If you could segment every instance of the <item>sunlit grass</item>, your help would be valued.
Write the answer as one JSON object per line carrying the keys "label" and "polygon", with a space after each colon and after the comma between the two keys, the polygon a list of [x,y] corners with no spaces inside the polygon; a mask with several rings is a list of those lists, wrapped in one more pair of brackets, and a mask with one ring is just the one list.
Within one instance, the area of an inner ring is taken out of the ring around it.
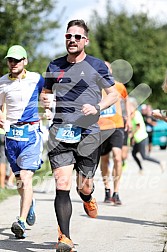
{"label": "sunlit grass", "polygon": [[12,190],[14,189],[10,190],[12,189],[8,189],[4,188],[6,189],[0,189],[0,202],[8,198],[9,197],[17,194],[17,190]]}
{"label": "sunlit grass", "polygon": [[[46,177],[47,174],[47,177],[52,175],[51,174],[50,165],[48,160],[46,160],[43,164],[41,168],[42,169],[40,169],[35,173],[34,178],[36,178],[33,181],[33,185],[37,185],[37,181],[39,183],[43,183],[42,182]],[[12,195],[17,195],[18,193],[16,189],[6,189],[8,188],[2,189],[0,187],[0,202],[1,202],[9,197],[14,196]],[[36,179],[37,177],[39,179],[37,180]]]}

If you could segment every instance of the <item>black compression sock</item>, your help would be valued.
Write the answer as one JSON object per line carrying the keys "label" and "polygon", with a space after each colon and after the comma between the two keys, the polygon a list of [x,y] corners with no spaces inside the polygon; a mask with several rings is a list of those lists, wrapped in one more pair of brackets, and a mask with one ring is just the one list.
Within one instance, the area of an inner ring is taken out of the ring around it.
{"label": "black compression sock", "polygon": [[89,195],[85,195],[80,192],[78,192],[78,193],[83,201],[85,202],[89,202],[92,198],[91,194]]}
{"label": "black compression sock", "polygon": [[84,202],[89,202],[92,198],[92,194],[94,191],[94,183],[93,186],[91,194],[87,195],[85,195],[78,190],[78,186],[76,189],[79,195]]}
{"label": "black compression sock", "polygon": [[70,220],[72,212],[72,207],[71,200],[69,195],[70,191],[60,190],[56,190],[56,195],[54,203],[55,211],[57,218],[58,223],[61,231],[66,237],[70,238],[69,230]]}

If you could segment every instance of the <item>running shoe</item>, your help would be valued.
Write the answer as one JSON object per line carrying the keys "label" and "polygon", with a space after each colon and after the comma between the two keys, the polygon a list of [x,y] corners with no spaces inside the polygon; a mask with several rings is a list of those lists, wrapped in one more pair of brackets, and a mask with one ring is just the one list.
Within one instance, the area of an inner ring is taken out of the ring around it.
{"label": "running shoe", "polygon": [[14,236],[18,239],[24,239],[26,236],[25,230],[25,226],[24,222],[23,222],[19,220],[18,221],[13,223],[11,229],[11,231],[16,235]]}
{"label": "running shoe", "polygon": [[118,193],[114,193],[111,199],[111,202],[115,204],[113,205],[122,205],[122,203],[119,197],[119,194]]}
{"label": "running shoe", "polygon": [[60,229],[59,224],[58,227],[58,242],[60,240],[62,235],[63,235]]}
{"label": "running shoe", "polygon": [[109,189],[105,188],[105,196],[104,203],[111,203],[111,189]]}
{"label": "running shoe", "polygon": [[140,175],[144,175],[144,173],[143,169],[139,169],[139,173]]}
{"label": "running shoe", "polygon": [[105,195],[104,203],[111,203],[111,197],[106,197]]}
{"label": "running shoe", "polygon": [[35,201],[33,198],[31,206],[28,213],[26,220],[27,224],[30,226],[34,225],[36,219],[35,212]]}
{"label": "running shoe", "polygon": [[96,200],[95,198],[92,198],[91,201],[87,202],[83,202],[85,212],[86,212],[88,216],[92,218],[96,218],[98,214],[98,209],[97,205]]}
{"label": "running shoe", "polygon": [[67,238],[64,234],[61,234],[58,238],[58,242],[56,246],[56,252],[73,252],[74,250],[74,245],[71,239]]}
{"label": "running shoe", "polygon": [[161,161],[160,164],[161,172],[164,173],[166,166],[166,162],[165,161]]}
{"label": "running shoe", "polygon": [[127,168],[128,167],[127,162],[124,161],[122,164],[122,169],[124,172]]}

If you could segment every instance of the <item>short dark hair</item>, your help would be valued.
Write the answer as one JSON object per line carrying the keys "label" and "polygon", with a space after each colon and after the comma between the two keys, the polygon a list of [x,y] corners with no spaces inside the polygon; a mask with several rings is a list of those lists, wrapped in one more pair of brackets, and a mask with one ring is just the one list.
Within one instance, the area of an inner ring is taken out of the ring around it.
{"label": "short dark hair", "polygon": [[68,23],[67,27],[67,31],[70,27],[74,26],[78,26],[84,29],[86,37],[87,36],[88,36],[89,29],[85,22],[83,21],[85,20],[80,20],[76,19],[78,20],[72,20]]}

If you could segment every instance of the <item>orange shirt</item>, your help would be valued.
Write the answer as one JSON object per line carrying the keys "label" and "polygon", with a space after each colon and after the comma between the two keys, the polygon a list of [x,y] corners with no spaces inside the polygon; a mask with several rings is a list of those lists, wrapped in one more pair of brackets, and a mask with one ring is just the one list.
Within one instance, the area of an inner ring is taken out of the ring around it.
{"label": "orange shirt", "polygon": [[[121,101],[127,98],[128,94],[125,86],[124,85],[124,84],[117,82],[115,82],[115,86],[119,94],[119,98],[117,102],[108,108],[103,111],[101,111],[101,114],[98,123],[100,127],[100,130],[106,130],[116,128],[122,128],[124,127],[124,123],[122,113]],[[103,91],[102,95],[104,96],[106,95],[105,91]]]}

